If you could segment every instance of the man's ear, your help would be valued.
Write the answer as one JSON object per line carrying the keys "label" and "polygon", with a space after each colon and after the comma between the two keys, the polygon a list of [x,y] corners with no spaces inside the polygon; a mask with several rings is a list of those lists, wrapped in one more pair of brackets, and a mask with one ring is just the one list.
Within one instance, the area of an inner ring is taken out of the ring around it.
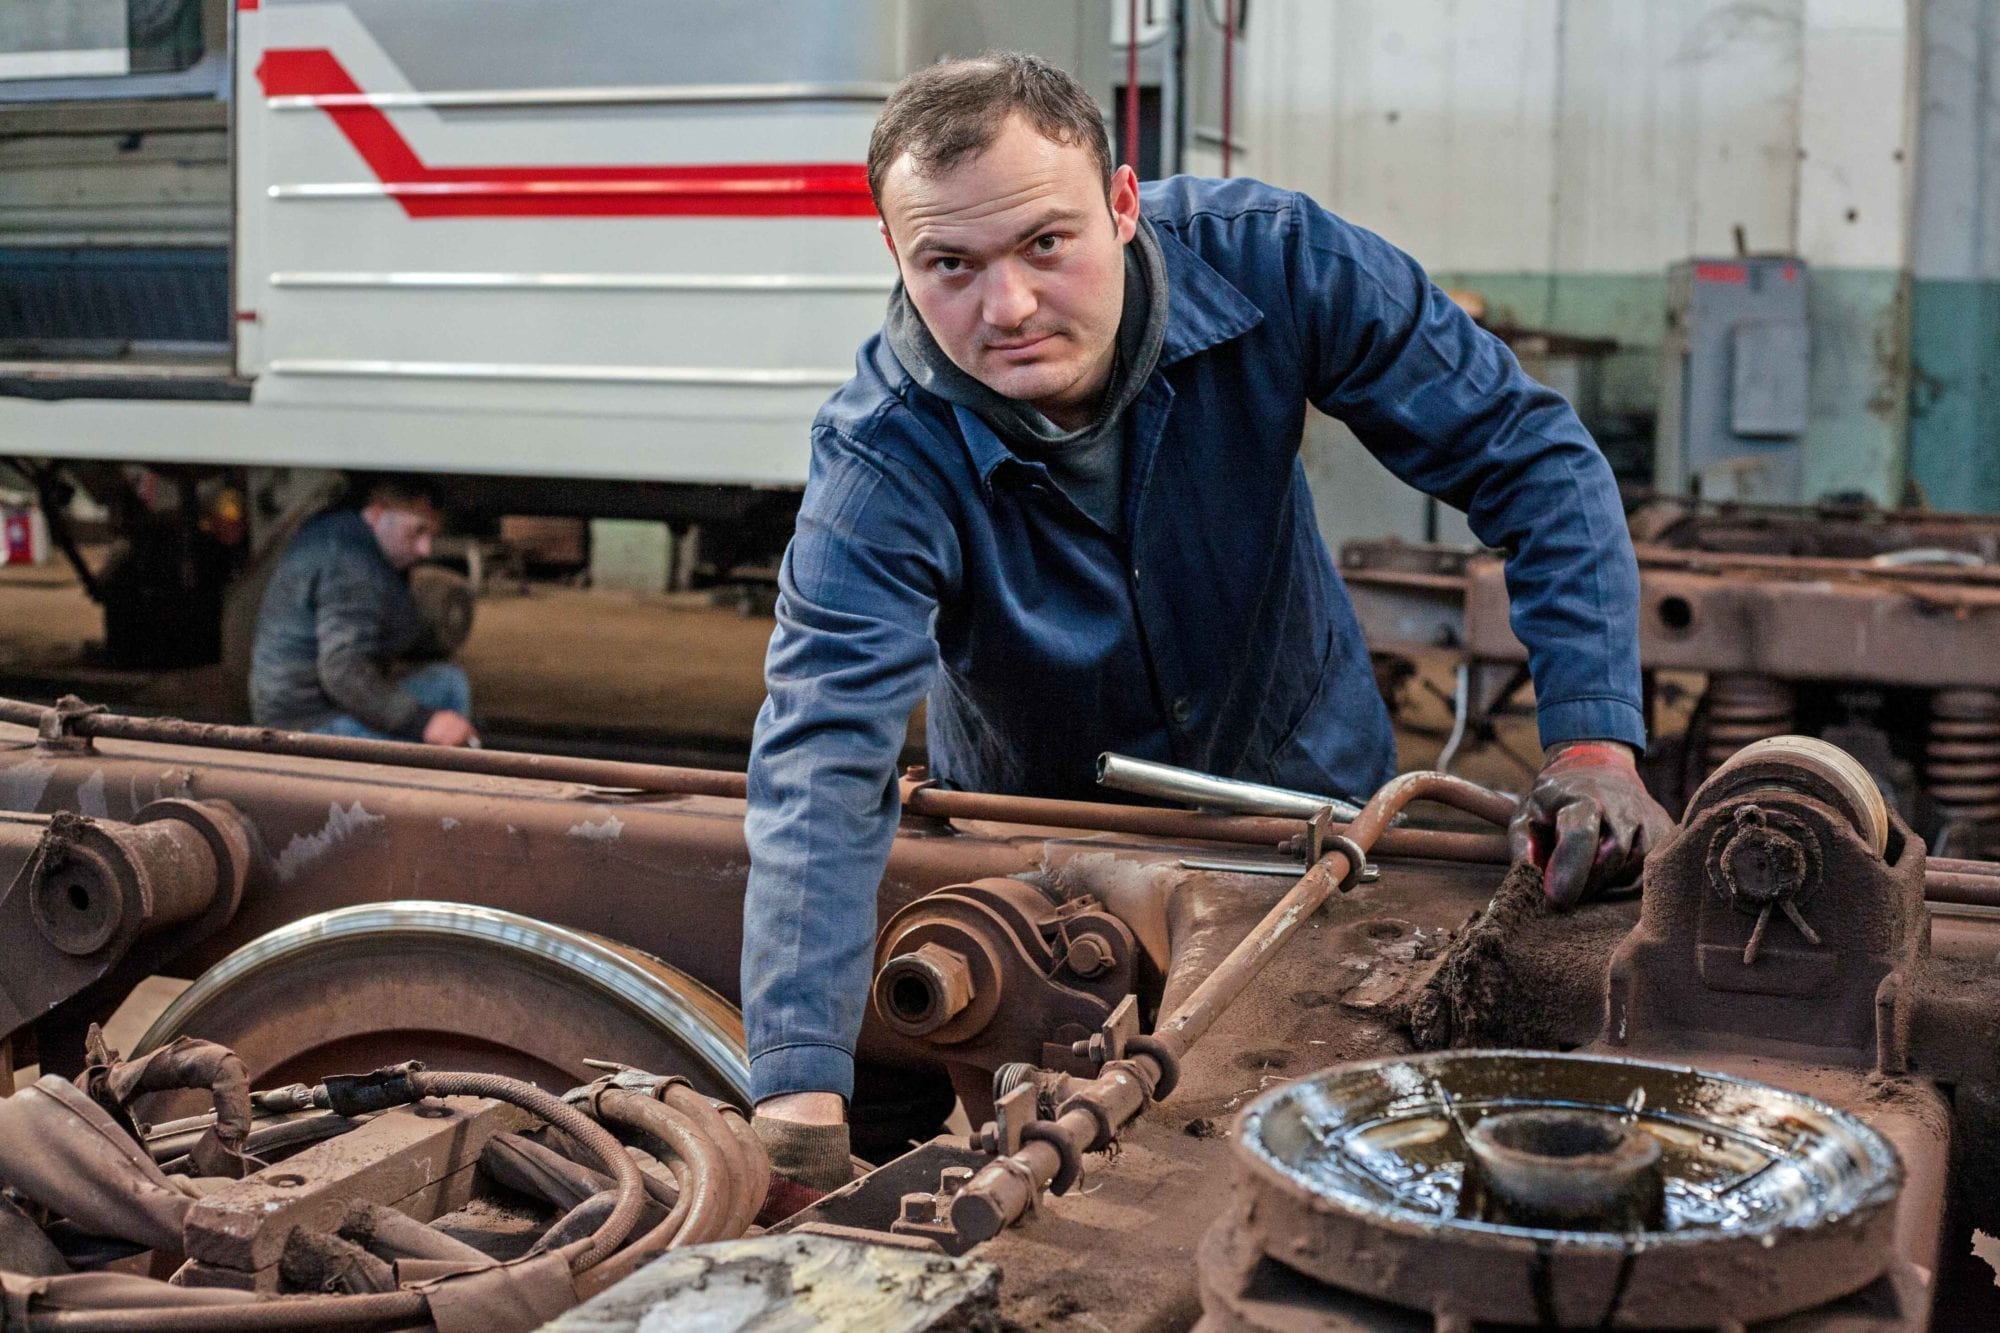
{"label": "man's ear", "polygon": [[1130,165],[1119,165],[1112,178],[1108,201],[1117,239],[1122,244],[1130,242],[1136,233],[1140,209],[1137,176]]}
{"label": "man's ear", "polygon": [[878,230],[892,258],[900,265],[895,243],[886,222],[878,219]]}

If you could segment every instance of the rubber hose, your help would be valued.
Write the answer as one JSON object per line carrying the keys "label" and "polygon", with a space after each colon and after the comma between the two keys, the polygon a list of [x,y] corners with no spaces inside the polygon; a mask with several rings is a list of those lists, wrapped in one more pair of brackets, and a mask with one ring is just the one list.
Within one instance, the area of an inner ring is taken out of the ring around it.
{"label": "rubber hose", "polygon": [[430,1323],[428,1299],[417,1291],[337,1297],[315,1296],[274,1298],[258,1304],[59,1311],[29,1314],[27,1324],[30,1333],[290,1333],[298,1329],[390,1329]]}
{"label": "rubber hose", "polygon": [[688,1215],[674,1242],[678,1246],[725,1238],[731,1211],[726,1159],[721,1149],[679,1112],[644,1094],[617,1089],[607,1089],[596,1098],[599,1113],[614,1123],[642,1131],[662,1141],[689,1166],[690,1176],[686,1195],[690,1200]]}
{"label": "rubber hose", "polygon": [[753,1203],[746,1225],[753,1225],[762,1213],[770,1191],[772,1172],[768,1153],[744,1114],[731,1105],[725,1103],[717,1106],[718,1112],[742,1145],[749,1164],[750,1178],[746,1191]]}
{"label": "rubber hose", "polygon": [[762,1200],[748,1198],[754,1170],[743,1150],[742,1142],[711,1102],[685,1083],[669,1083],[660,1091],[660,1101],[690,1121],[702,1134],[716,1145],[725,1163],[724,1191],[731,1204],[721,1239],[731,1239],[742,1236],[761,1209]]}
{"label": "rubber hose", "polygon": [[410,1075],[410,1086],[426,1096],[461,1095],[492,1098],[521,1107],[569,1136],[593,1154],[616,1183],[618,1194],[616,1205],[600,1227],[569,1256],[573,1273],[605,1261],[631,1235],[648,1195],[640,1169],[608,1131],[580,1111],[539,1088],[519,1080],[484,1073],[418,1071]]}
{"label": "rubber hose", "polygon": [[685,1224],[693,1196],[691,1185],[692,1172],[685,1162],[675,1157],[668,1165],[679,1186],[678,1196],[667,1217],[654,1228],[628,1243],[616,1254],[595,1268],[575,1276],[578,1295],[586,1300],[617,1282],[674,1245]]}

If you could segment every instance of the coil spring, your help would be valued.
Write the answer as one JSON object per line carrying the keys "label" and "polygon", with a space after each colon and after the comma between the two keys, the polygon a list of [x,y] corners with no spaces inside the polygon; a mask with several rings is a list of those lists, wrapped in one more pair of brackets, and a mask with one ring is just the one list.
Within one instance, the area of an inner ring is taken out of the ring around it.
{"label": "coil spring", "polygon": [[1925,780],[1939,815],[1948,823],[2000,819],[2000,692],[1976,689],[1943,690],[1934,695],[1925,748]]}
{"label": "coil spring", "polygon": [[1759,740],[1790,733],[1794,725],[1794,701],[1791,686],[1769,677],[1749,674],[1719,674],[1711,678],[1704,702],[1707,716],[1703,750],[1703,773],[1711,773],[1744,746]]}

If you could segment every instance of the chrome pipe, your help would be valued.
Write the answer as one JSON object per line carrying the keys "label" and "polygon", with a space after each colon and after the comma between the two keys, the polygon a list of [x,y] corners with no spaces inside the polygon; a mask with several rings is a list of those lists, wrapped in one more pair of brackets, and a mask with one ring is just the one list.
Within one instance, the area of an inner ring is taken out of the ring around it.
{"label": "chrome pipe", "polygon": [[1206,811],[1309,819],[1321,809],[1330,807],[1336,819],[1346,823],[1358,817],[1362,807],[1350,801],[1251,782],[1223,778],[1185,768],[1106,752],[1098,756],[1097,781],[1100,786],[1171,801]]}

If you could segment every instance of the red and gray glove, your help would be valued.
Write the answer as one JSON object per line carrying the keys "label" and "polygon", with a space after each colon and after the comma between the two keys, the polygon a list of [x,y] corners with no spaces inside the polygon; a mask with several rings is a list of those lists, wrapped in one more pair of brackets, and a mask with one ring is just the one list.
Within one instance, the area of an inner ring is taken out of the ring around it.
{"label": "red and gray glove", "polygon": [[1642,786],[1631,748],[1620,742],[1587,740],[1560,743],[1549,748],[1545,764],[1509,827],[1511,849],[1515,861],[1528,861],[1544,871],[1544,892],[1554,906],[1567,909],[1594,892],[1629,886],[1638,880],[1644,857],[1674,831],[1674,822]]}

